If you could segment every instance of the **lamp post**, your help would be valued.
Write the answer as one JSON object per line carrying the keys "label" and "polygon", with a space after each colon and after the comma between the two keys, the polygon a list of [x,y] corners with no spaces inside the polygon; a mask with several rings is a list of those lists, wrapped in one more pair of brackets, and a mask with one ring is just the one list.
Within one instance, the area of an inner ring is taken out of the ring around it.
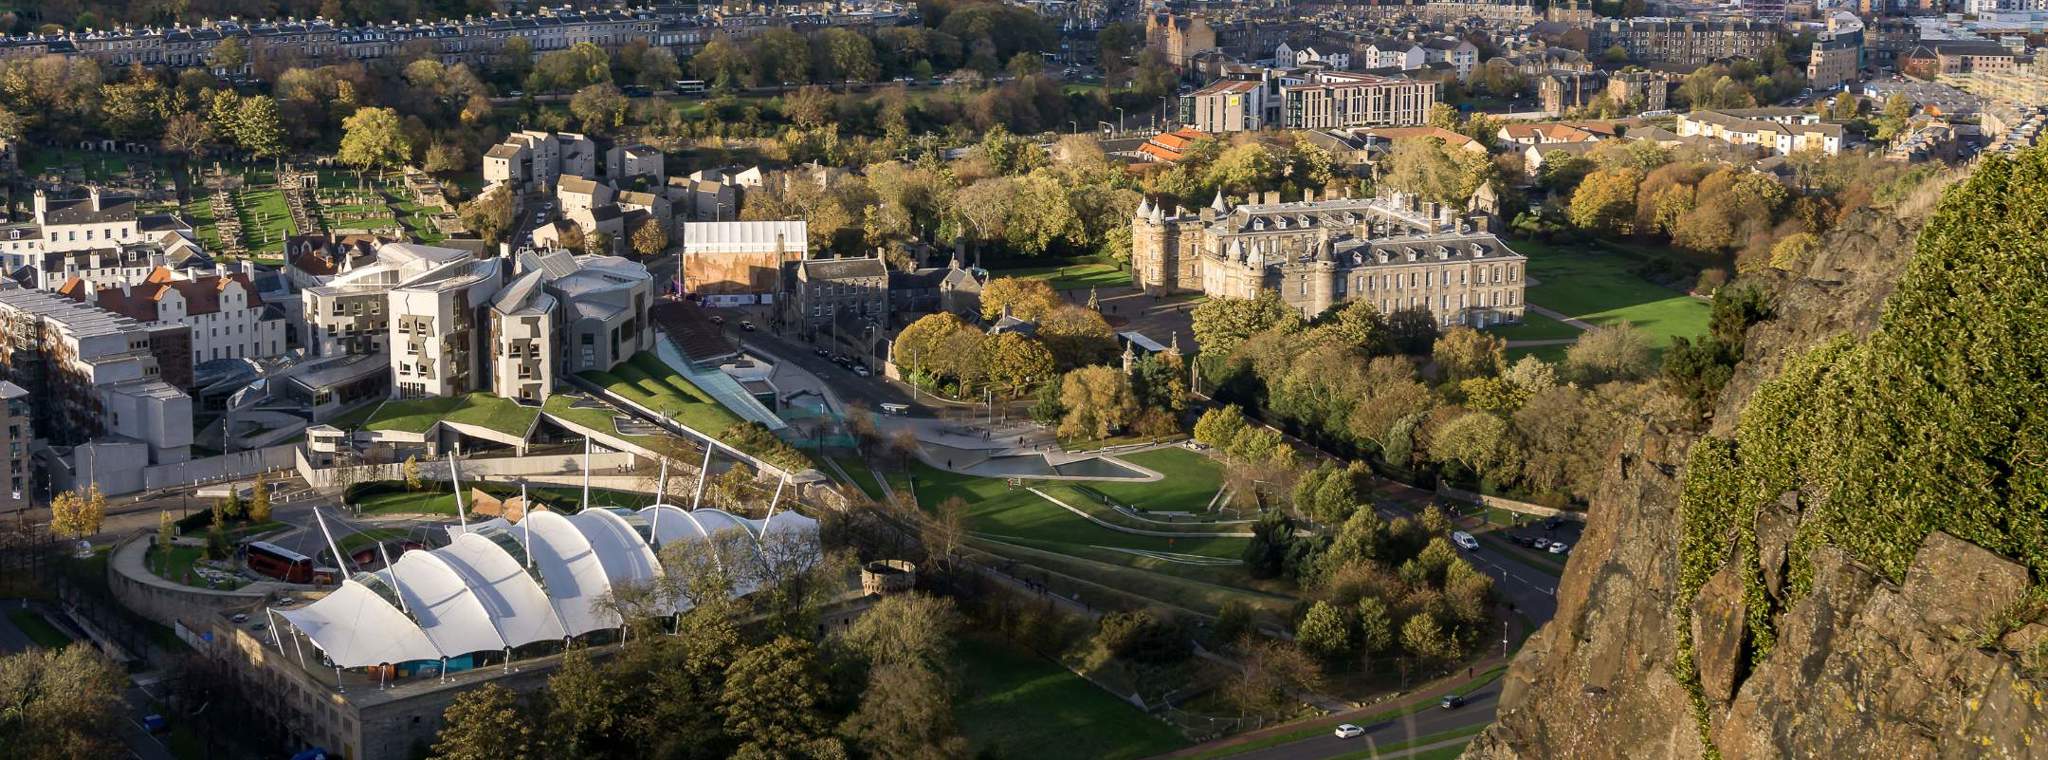
{"label": "lamp post", "polygon": [[1118,127],[1119,137],[1125,131],[1125,109],[1122,107],[1117,107],[1117,111],[1119,116]]}

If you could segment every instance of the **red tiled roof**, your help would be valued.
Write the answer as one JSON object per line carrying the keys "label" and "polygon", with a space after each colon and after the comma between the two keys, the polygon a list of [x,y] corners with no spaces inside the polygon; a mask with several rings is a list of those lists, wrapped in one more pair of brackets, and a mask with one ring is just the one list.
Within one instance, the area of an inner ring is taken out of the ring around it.
{"label": "red tiled roof", "polygon": [[94,301],[102,308],[144,322],[158,321],[158,305],[167,293],[174,290],[186,301],[186,315],[210,314],[220,311],[220,293],[229,282],[240,283],[248,297],[247,308],[259,307],[264,303],[245,274],[203,277],[191,280],[177,280],[168,268],[157,267],[143,283],[125,289],[109,286],[98,288],[95,300],[87,297],[87,284],[77,277],[70,278],[57,290],[60,295],[80,301]]}

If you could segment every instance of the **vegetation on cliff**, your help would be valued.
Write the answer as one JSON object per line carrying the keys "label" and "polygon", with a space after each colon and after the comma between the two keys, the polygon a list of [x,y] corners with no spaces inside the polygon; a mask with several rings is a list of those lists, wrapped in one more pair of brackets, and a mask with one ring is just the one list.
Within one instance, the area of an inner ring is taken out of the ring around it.
{"label": "vegetation on cliff", "polygon": [[[2038,232],[2048,220],[2048,150],[1986,159],[1966,183],[1950,190],[1921,232],[1907,272],[1886,304],[1878,330],[1862,340],[1837,338],[1793,361],[1749,399],[1732,439],[1710,438],[1693,447],[1681,500],[1680,588],[1675,607],[1679,676],[1695,694],[1695,715],[1705,716],[1691,649],[1691,603],[1703,585],[1730,560],[1740,563],[1752,662],[1761,662],[1774,643],[1774,613],[1809,592],[1816,548],[1830,544],[1896,581],[1902,578],[1922,541],[1932,530],[1945,532],[2025,564],[2039,580],[2048,568],[2048,413],[2038,401],[2048,394],[2048,240]],[[1788,493],[1798,494],[1799,523],[1783,567],[1763,567],[1757,548],[1756,515]],[[1761,576],[1783,569],[1788,579],[1782,599],[1767,593]]]}

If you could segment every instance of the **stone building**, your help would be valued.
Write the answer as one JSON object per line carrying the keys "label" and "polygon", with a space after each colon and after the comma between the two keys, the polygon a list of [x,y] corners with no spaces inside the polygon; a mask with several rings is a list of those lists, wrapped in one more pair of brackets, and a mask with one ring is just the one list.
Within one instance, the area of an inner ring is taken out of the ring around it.
{"label": "stone building", "polygon": [[1219,194],[1210,206],[1195,212],[1142,201],[1133,220],[1133,263],[1140,286],[1155,293],[1195,291],[1212,296],[1251,298],[1266,290],[1276,290],[1284,301],[1310,316],[1355,300],[1368,300],[1386,313],[1409,309],[1427,309],[1439,324],[1487,326],[1522,319],[1525,258],[1453,207],[1398,194],[1368,199],[1339,198],[1280,203],[1276,193],[1267,193],[1262,203],[1233,206]]}
{"label": "stone building", "polygon": [[1617,46],[1621,47],[1631,59],[1639,62],[1699,66],[1726,58],[1758,58],[1776,42],[1779,26],[1777,22],[1748,19],[1678,19],[1643,17],[1637,18],[1599,20],[1588,27],[1590,50],[1601,51]]}

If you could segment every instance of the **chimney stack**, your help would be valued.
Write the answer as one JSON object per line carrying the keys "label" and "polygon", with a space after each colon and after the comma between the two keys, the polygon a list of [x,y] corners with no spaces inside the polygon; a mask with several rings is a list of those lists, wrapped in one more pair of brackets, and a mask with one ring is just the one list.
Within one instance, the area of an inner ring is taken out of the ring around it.
{"label": "chimney stack", "polygon": [[96,184],[88,188],[89,201],[91,210],[97,212],[102,210],[101,195],[100,189]]}

